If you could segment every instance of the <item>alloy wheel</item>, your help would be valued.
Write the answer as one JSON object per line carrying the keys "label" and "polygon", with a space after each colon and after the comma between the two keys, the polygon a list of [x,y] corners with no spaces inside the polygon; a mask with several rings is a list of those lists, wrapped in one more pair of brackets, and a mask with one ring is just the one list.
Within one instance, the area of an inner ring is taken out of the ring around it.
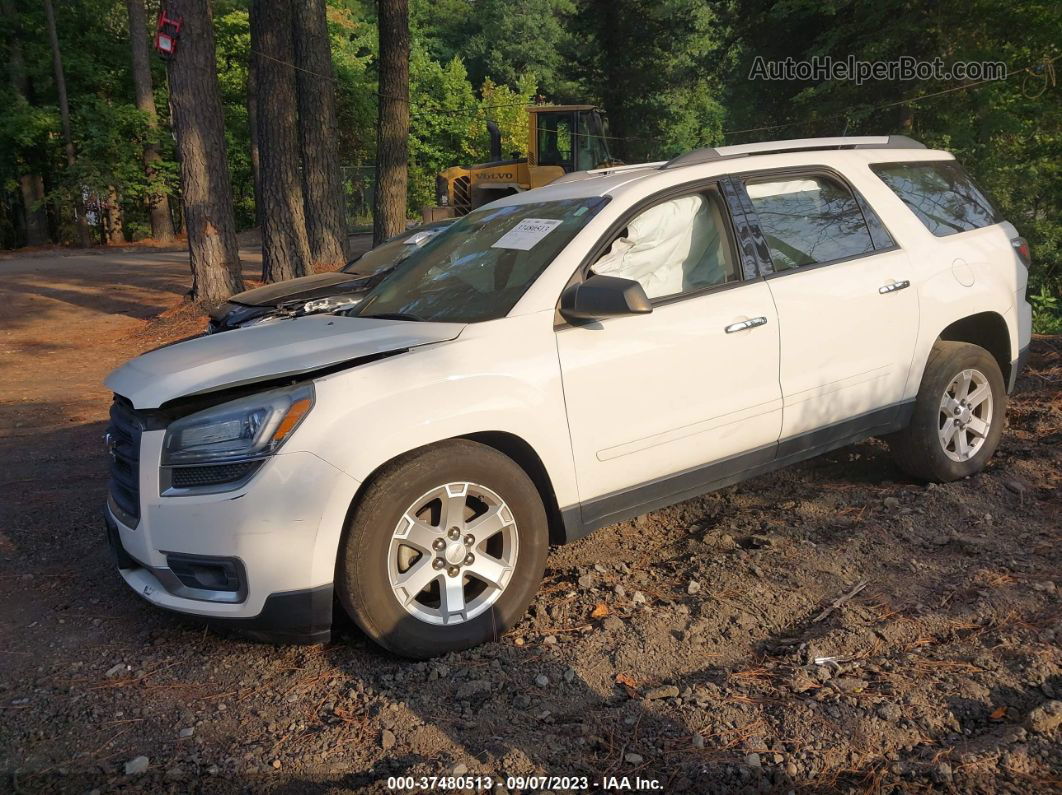
{"label": "alloy wheel", "polygon": [[991,386],[986,376],[977,369],[965,369],[954,378],[946,389],[940,403],[938,423],[938,438],[945,454],[954,461],[964,462],[976,455],[983,445],[988,435],[992,420],[993,408],[993,398]]}
{"label": "alloy wheel", "polygon": [[484,486],[467,481],[442,484],[422,495],[405,510],[393,532],[388,554],[389,579],[395,598],[415,618],[433,625],[452,625],[471,620],[486,610],[498,600],[511,580],[518,554],[517,526],[512,511],[501,497]]}

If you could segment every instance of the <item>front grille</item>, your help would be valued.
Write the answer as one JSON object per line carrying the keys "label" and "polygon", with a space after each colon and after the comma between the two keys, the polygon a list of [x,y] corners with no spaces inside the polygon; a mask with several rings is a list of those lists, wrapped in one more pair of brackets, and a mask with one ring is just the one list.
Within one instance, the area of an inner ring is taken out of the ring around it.
{"label": "front grille", "polygon": [[119,518],[135,527],[139,522],[140,510],[139,478],[141,435],[144,428],[130,404],[123,398],[116,396],[110,410],[110,424],[108,428],[108,451],[110,455],[110,468],[109,493],[112,501],[122,514]]}
{"label": "front grille", "polygon": [[257,468],[262,463],[259,461],[200,466],[173,467],[171,474],[171,485],[175,488],[191,488],[216,485],[241,480]]}

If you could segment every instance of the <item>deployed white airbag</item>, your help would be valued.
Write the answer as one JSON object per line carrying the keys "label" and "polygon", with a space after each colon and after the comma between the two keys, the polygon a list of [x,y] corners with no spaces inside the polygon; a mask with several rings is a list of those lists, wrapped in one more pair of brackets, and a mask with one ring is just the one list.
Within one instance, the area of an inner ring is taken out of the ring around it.
{"label": "deployed white airbag", "polygon": [[647,210],[629,222],[625,235],[615,240],[610,249],[592,268],[594,273],[631,279],[640,282],[649,298],[668,296],[698,287],[725,282],[725,249],[721,235],[721,225],[717,208],[701,195],[691,195],[668,201]]}

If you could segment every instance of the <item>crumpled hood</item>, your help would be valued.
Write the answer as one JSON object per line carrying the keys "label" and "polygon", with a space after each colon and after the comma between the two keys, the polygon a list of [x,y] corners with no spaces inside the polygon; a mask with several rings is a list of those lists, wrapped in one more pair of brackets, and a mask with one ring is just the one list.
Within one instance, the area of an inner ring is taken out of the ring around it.
{"label": "crumpled hood", "polygon": [[128,398],[137,409],[156,408],[170,400],[250,383],[309,372],[363,357],[454,339],[465,328],[463,324],[400,321],[327,315],[314,315],[279,323],[263,325],[195,338],[141,355],[109,374],[104,384],[114,392]]}
{"label": "crumpled hood", "polygon": [[363,281],[366,276],[339,271],[312,275],[269,284],[234,295],[228,300],[232,303],[253,306],[276,306],[289,300],[298,299],[308,300],[335,294],[351,283]]}

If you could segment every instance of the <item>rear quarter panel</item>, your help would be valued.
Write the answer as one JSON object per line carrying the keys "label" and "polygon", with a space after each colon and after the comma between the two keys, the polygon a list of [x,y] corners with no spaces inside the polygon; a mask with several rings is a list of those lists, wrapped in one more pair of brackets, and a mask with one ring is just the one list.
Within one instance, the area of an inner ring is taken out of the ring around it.
{"label": "rear quarter panel", "polygon": [[[1010,242],[1015,229],[1007,222],[943,237],[934,236],[893,191],[872,172],[868,163],[863,169],[854,169],[853,181],[878,213],[896,241],[906,252],[914,267],[919,300],[920,326],[905,394],[909,398],[916,396],[931,348],[942,331],[957,320],[984,312],[997,313],[1006,323],[1010,339],[1010,357],[1014,359],[1022,345],[1019,312],[1016,303],[1024,293],[1028,272],[1016,257]],[[895,156],[895,161],[951,159],[941,153],[923,153],[917,158],[906,152]],[[881,160],[879,152],[874,162]]]}

